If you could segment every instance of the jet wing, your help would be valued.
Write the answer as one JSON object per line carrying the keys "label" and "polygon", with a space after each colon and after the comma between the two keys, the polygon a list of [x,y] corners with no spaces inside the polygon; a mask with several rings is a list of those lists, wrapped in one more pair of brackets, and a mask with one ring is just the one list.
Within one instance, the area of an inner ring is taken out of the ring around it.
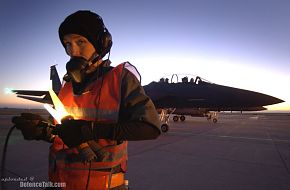
{"label": "jet wing", "polygon": [[[18,97],[29,100],[38,102],[43,103],[53,104],[52,101],[52,100],[48,91],[30,90],[13,90],[11,91],[18,95],[16,96]],[[61,88],[61,84],[60,80],[56,67],[56,65],[52,65],[50,68],[50,79],[52,82],[52,88],[55,93],[58,94]]]}
{"label": "jet wing", "polygon": [[42,91],[26,90],[13,90],[11,91],[18,95],[17,96],[17,97],[29,100],[34,101],[41,103],[45,103],[52,104],[52,100],[50,96],[48,91]]}
{"label": "jet wing", "polygon": [[43,96],[49,94],[48,91],[44,91],[30,90],[12,90],[12,92],[14,92],[16,94],[22,95],[37,96]]}
{"label": "jet wing", "polygon": [[52,100],[50,99],[40,98],[27,96],[17,95],[17,97],[33,101],[37,102],[42,103],[52,104]]}

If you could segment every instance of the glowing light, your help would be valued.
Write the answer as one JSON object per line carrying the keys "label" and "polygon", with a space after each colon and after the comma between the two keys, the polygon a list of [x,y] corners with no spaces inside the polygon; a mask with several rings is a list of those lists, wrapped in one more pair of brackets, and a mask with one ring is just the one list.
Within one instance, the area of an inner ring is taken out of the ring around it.
{"label": "glowing light", "polygon": [[55,109],[53,108],[49,105],[48,104],[44,104],[44,108],[50,113],[57,122],[58,123],[60,124],[62,119],[67,116],[69,116],[69,114],[64,107],[64,106],[58,97],[52,89],[49,89],[49,93],[53,102]]}
{"label": "glowing light", "polygon": [[60,114],[58,112],[49,105],[48,104],[44,104],[44,107],[56,121],[59,125],[61,123],[61,119],[64,117],[60,116]]}
{"label": "glowing light", "polygon": [[13,93],[13,89],[11,88],[5,88],[4,91],[5,94],[12,94]]}
{"label": "glowing light", "polygon": [[[72,116],[73,118],[73,115],[69,115],[69,113],[65,110],[64,106],[58,97],[52,89],[49,89],[49,93],[52,99],[55,109],[50,106],[51,105],[45,104],[44,103],[44,108],[52,115],[59,125],[60,123],[61,125],[61,120],[67,116]],[[83,143],[78,146],[80,149],[90,146],[87,143]]]}
{"label": "glowing light", "polygon": [[52,99],[53,103],[53,104],[55,107],[55,108],[61,115],[66,116],[68,115],[68,113],[64,107],[64,106],[58,97],[52,89],[49,89],[49,93]]}

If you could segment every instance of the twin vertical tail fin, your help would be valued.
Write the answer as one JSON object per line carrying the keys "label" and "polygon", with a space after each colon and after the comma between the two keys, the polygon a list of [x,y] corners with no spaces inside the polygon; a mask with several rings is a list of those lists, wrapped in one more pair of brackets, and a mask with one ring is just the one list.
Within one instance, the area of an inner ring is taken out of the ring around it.
{"label": "twin vertical tail fin", "polygon": [[52,88],[55,93],[58,94],[61,88],[61,83],[58,73],[56,69],[56,65],[52,65],[50,68],[50,79],[52,82]]}

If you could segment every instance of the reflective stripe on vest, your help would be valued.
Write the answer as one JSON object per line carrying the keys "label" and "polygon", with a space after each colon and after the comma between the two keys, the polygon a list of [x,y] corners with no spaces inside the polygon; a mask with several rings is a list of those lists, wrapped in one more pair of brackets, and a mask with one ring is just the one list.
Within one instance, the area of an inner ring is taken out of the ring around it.
{"label": "reflective stripe on vest", "polygon": [[65,106],[66,111],[75,117],[76,118],[81,118],[87,120],[94,120],[98,118],[102,118],[104,120],[108,121],[112,121],[117,122],[116,119],[117,117],[118,119],[118,111],[114,110],[105,110],[94,108],[89,108],[71,107]]}
{"label": "reflective stripe on vest", "polygon": [[[87,91],[81,95],[77,96],[73,95],[73,92],[71,83],[66,83],[61,90],[59,94],[60,99],[64,105],[68,113],[72,115],[76,119],[82,119],[106,123],[116,123],[118,120],[121,97],[121,82],[123,69],[125,64],[120,64],[100,78],[94,83],[88,86]],[[60,182],[68,180],[68,176],[70,176],[69,183],[78,183],[85,180],[78,180],[78,178],[87,178],[83,172],[76,173],[76,171],[85,171],[92,170],[109,169],[119,165],[125,163],[127,159],[127,142],[125,141],[118,145],[117,142],[112,140],[100,139],[96,141],[103,151],[108,152],[107,156],[99,160],[93,161],[90,166],[82,161],[77,148],[69,148],[65,146],[60,138],[56,137],[50,149],[49,164],[49,178],[54,182]],[[78,186],[77,184],[73,184],[72,186]]]}

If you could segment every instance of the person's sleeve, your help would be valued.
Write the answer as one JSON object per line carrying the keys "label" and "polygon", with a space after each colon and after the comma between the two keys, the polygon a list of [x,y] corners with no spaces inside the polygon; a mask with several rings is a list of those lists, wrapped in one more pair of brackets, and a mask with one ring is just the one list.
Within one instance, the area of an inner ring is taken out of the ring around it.
{"label": "person's sleeve", "polygon": [[122,80],[121,93],[121,102],[119,114],[119,122],[115,124],[95,124],[97,125],[94,129],[95,137],[98,139],[126,140],[144,140],[155,139],[161,134],[160,127],[161,126],[158,114],[152,101],[145,93],[143,88],[137,78],[129,71],[125,69]]}

